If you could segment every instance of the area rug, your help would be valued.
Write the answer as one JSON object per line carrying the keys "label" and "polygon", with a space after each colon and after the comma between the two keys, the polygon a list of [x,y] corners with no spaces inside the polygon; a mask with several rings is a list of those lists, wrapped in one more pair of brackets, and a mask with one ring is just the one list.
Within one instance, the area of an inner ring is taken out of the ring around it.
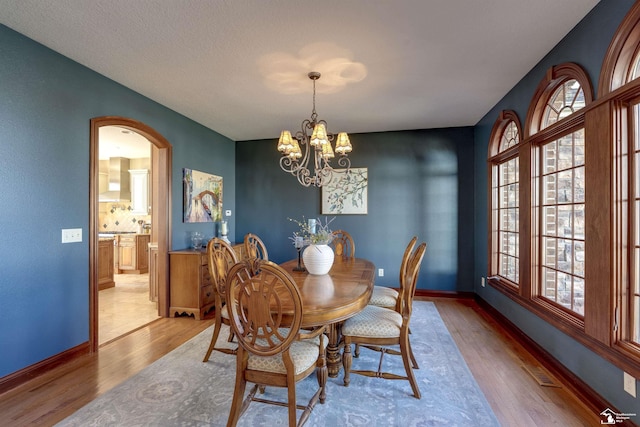
{"label": "area rug", "polygon": [[[327,399],[325,404],[317,404],[306,426],[371,426],[499,426],[498,421],[468,368],[433,303],[416,300],[411,323],[411,343],[420,369],[414,370],[422,396],[421,400],[414,398],[408,381],[400,380],[395,381],[352,375],[350,387],[343,387],[342,371],[338,378],[329,378],[327,385]],[[66,426],[225,426],[230,408],[235,376],[235,356],[214,352],[207,364],[201,361],[208,346],[212,332],[211,327],[149,366],[139,373],[91,402],[57,425]],[[287,418],[286,408],[253,402],[240,419],[239,426],[264,426],[285,425]],[[297,401],[306,405],[318,384],[314,374],[297,385]],[[360,358],[353,358],[353,368],[377,369],[379,354],[362,348]],[[384,359],[385,370],[402,374],[403,366],[400,356],[386,355]],[[286,389],[270,387],[265,392],[286,402]],[[224,326],[217,345],[227,345],[228,329]]]}

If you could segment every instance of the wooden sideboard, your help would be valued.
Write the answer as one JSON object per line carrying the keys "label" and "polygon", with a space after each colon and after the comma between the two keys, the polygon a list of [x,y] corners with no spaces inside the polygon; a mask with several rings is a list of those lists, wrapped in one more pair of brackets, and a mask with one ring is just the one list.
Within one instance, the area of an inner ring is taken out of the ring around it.
{"label": "wooden sideboard", "polygon": [[[214,307],[215,290],[213,281],[209,271],[206,247],[199,250],[187,249],[169,252],[170,307],[169,311],[170,317],[184,314],[193,315],[196,320],[201,320],[209,310]],[[234,249],[240,260],[244,255],[244,249],[242,244],[232,244]]]}

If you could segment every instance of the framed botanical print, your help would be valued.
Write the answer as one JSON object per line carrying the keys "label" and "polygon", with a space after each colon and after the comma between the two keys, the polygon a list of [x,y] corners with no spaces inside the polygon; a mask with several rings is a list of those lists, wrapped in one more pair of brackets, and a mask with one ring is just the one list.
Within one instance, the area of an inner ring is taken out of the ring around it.
{"label": "framed botanical print", "polygon": [[368,168],[352,168],[350,169],[334,169],[331,181],[322,187],[322,214],[367,214],[367,196],[368,180],[367,176],[368,172]]}
{"label": "framed botanical print", "polygon": [[223,190],[223,181],[222,177],[198,171],[191,169],[183,168],[183,222],[188,223],[211,222],[218,222],[222,220]]}

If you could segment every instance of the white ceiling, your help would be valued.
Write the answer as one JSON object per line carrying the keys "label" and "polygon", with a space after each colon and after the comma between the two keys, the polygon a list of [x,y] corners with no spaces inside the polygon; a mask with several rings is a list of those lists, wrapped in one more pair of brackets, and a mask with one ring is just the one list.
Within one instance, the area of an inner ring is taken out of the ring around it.
{"label": "white ceiling", "polygon": [[0,0],[0,22],[72,59],[234,140],[276,138],[282,129],[299,130],[301,121],[312,114],[312,84],[306,74],[313,70],[324,74],[318,82],[316,106],[319,118],[327,120],[329,131],[370,132],[474,125],[494,105],[599,2],[596,0],[270,0]]}
{"label": "white ceiling", "polygon": [[114,157],[122,157],[131,159],[146,158],[151,158],[151,143],[143,136],[128,129],[115,126],[103,126],[99,128],[99,160],[105,160]]}

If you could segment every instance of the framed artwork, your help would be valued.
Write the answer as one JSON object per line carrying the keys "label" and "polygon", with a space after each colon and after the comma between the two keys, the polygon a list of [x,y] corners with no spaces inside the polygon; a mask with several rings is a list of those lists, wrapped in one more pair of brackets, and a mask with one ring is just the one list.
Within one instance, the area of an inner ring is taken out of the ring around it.
{"label": "framed artwork", "polygon": [[213,222],[218,222],[222,220],[223,190],[223,181],[222,177],[186,168],[183,168],[183,222],[188,223]]}
{"label": "framed artwork", "polygon": [[322,214],[367,214],[367,196],[368,180],[367,176],[368,172],[368,168],[351,168],[348,173],[346,169],[334,169],[331,181],[322,187]]}

